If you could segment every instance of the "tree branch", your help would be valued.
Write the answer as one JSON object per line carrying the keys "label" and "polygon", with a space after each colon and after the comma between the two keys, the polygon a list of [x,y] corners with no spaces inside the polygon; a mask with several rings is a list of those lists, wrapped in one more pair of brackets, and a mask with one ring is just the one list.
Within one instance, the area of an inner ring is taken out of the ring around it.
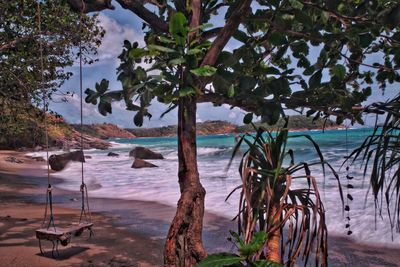
{"label": "tree branch", "polygon": [[[161,19],[155,14],[149,10],[144,6],[147,1],[143,0],[115,0],[125,9],[130,10],[147,23],[157,32],[168,32],[168,25],[165,21]],[[88,13],[93,12],[100,11],[106,9],[115,9],[115,7],[111,4],[111,0],[93,0],[89,1],[75,0],[67,0],[72,9],[78,12]]]}
{"label": "tree branch", "polygon": [[223,28],[222,27],[218,27],[207,31],[204,31],[201,35],[201,39],[204,40],[210,39],[214,37],[218,36],[218,35]]}
{"label": "tree branch", "polygon": [[87,13],[100,11],[106,9],[115,9],[115,7],[111,4],[111,0],[93,0],[89,1],[79,0],[68,0],[68,3],[74,11],[79,12]]}
{"label": "tree branch", "polygon": [[250,6],[252,2],[251,0],[243,0],[238,3],[236,8],[231,15],[227,20],[224,27],[220,31],[208,51],[203,60],[201,64],[202,66],[207,65],[214,65],[217,59],[218,54],[221,52],[227,43],[238,28],[244,16],[248,13]]}
{"label": "tree branch", "polygon": [[147,23],[156,31],[159,32],[167,32],[168,30],[168,25],[165,21],[161,19],[155,14],[146,8],[145,9],[144,5],[146,1],[142,0],[117,0],[118,3],[124,8],[130,10]]}

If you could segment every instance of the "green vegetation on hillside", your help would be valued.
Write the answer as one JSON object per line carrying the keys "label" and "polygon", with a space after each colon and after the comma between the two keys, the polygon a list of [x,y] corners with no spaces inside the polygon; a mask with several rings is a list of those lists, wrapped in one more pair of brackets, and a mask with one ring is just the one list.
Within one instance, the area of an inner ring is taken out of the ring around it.
{"label": "green vegetation on hillside", "polygon": [[[324,129],[336,128],[341,127],[334,122],[330,120],[320,119],[315,119],[311,117],[307,117],[302,115],[296,115],[294,116],[290,116],[288,127],[291,130],[301,130]],[[269,130],[273,130],[281,128],[285,125],[285,120],[282,118],[280,118],[276,125],[271,126],[266,123],[256,122],[255,124],[257,128],[261,126]],[[240,133],[250,132],[254,131],[254,127],[250,125],[245,125],[241,126],[238,126],[236,131]]]}

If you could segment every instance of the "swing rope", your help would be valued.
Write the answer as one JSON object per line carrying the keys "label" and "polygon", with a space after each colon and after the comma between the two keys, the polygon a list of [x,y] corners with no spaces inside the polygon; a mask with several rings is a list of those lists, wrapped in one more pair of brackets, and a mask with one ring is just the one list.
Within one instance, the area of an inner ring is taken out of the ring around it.
{"label": "swing rope", "polygon": [[44,227],[46,223],[48,209],[50,209],[50,217],[47,226],[47,230],[52,225],[55,230],[54,214],[53,213],[52,189],[50,177],[49,154],[48,127],[46,114],[48,106],[47,95],[46,90],[44,86],[45,82],[44,71],[43,48],[42,33],[41,22],[42,24],[41,17],[41,12],[40,1],[37,2],[38,18],[38,30],[40,63],[41,73],[42,99],[43,103],[43,110],[45,134],[45,148],[46,152],[47,172],[47,176],[48,186],[46,192],[46,207],[44,216],[42,224],[42,227]]}
{"label": "swing rope", "polygon": [[[48,186],[46,192],[46,204],[45,211],[42,223],[42,228],[46,227],[48,230],[52,225],[55,231],[56,231],[53,207],[52,189],[50,173],[49,156],[49,144],[48,125],[46,113],[48,109],[48,98],[44,84],[45,82],[43,52],[43,40],[41,24],[41,2],[37,1],[37,7],[38,15],[39,49],[41,73],[42,96],[43,106],[44,123],[45,133],[45,144],[47,168],[47,176]],[[81,224],[83,217],[86,222],[91,222],[91,215],[89,203],[89,199],[87,187],[84,178],[84,158],[83,149],[84,145],[83,136],[83,62],[82,51],[83,53],[82,44],[82,21],[83,11],[79,18],[79,62],[80,96],[80,124],[81,128],[80,135],[80,149],[82,157],[81,164],[81,183],[80,187],[81,195],[81,211],[79,221]],[[48,212],[50,212],[48,221],[47,223]],[[81,2],[85,5],[84,1]]]}
{"label": "swing rope", "polygon": [[[83,51],[82,46],[82,23],[83,11],[85,8],[85,4],[83,0],[82,1],[82,10],[79,17],[79,73],[80,95],[80,129],[81,127],[80,136],[80,149],[82,157],[81,164],[81,184],[80,188],[81,194],[81,212],[80,216],[79,223],[81,223],[83,216],[87,222],[91,222],[91,214],[89,204],[89,200],[87,187],[84,180],[84,157],[83,150],[84,146],[83,137],[83,59],[82,55]],[[85,210],[87,206],[87,211]],[[89,218],[89,220],[86,219]]]}

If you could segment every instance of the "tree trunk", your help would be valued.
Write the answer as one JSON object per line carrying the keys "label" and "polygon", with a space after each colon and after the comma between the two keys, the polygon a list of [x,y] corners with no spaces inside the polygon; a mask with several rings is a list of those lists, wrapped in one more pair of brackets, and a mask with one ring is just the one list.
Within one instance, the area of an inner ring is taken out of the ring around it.
{"label": "tree trunk", "polygon": [[270,218],[270,228],[276,228],[276,230],[268,234],[267,247],[268,253],[267,257],[269,261],[272,261],[277,263],[281,263],[280,243],[281,239],[281,235],[280,228],[277,228],[274,226],[279,225],[280,221],[280,214],[276,212],[279,210],[279,201],[274,203],[271,209],[271,213],[269,213],[273,216]]}
{"label": "tree trunk", "polygon": [[164,255],[164,262],[165,266],[173,266],[186,267],[195,266],[197,262],[207,255],[202,244],[202,232],[204,209],[205,190],[200,182],[197,164],[196,129],[196,96],[184,97],[179,99],[178,120],[178,136],[179,182],[181,195],[179,200],[176,214],[171,224],[166,241]]}

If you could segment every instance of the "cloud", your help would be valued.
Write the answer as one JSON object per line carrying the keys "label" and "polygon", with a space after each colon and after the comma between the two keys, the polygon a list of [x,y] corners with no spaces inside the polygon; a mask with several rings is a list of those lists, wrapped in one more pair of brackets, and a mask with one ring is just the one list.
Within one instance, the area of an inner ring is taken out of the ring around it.
{"label": "cloud", "polygon": [[144,44],[143,38],[143,34],[136,32],[130,27],[119,24],[117,21],[110,17],[101,13],[99,15],[100,26],[102,26],[106,32],[101,45],[98,50],[100,62],[109,59],[116,60],[118,56],[122,50],[124,40],[128,40],[131,42],[135,41],[142,45]]}

